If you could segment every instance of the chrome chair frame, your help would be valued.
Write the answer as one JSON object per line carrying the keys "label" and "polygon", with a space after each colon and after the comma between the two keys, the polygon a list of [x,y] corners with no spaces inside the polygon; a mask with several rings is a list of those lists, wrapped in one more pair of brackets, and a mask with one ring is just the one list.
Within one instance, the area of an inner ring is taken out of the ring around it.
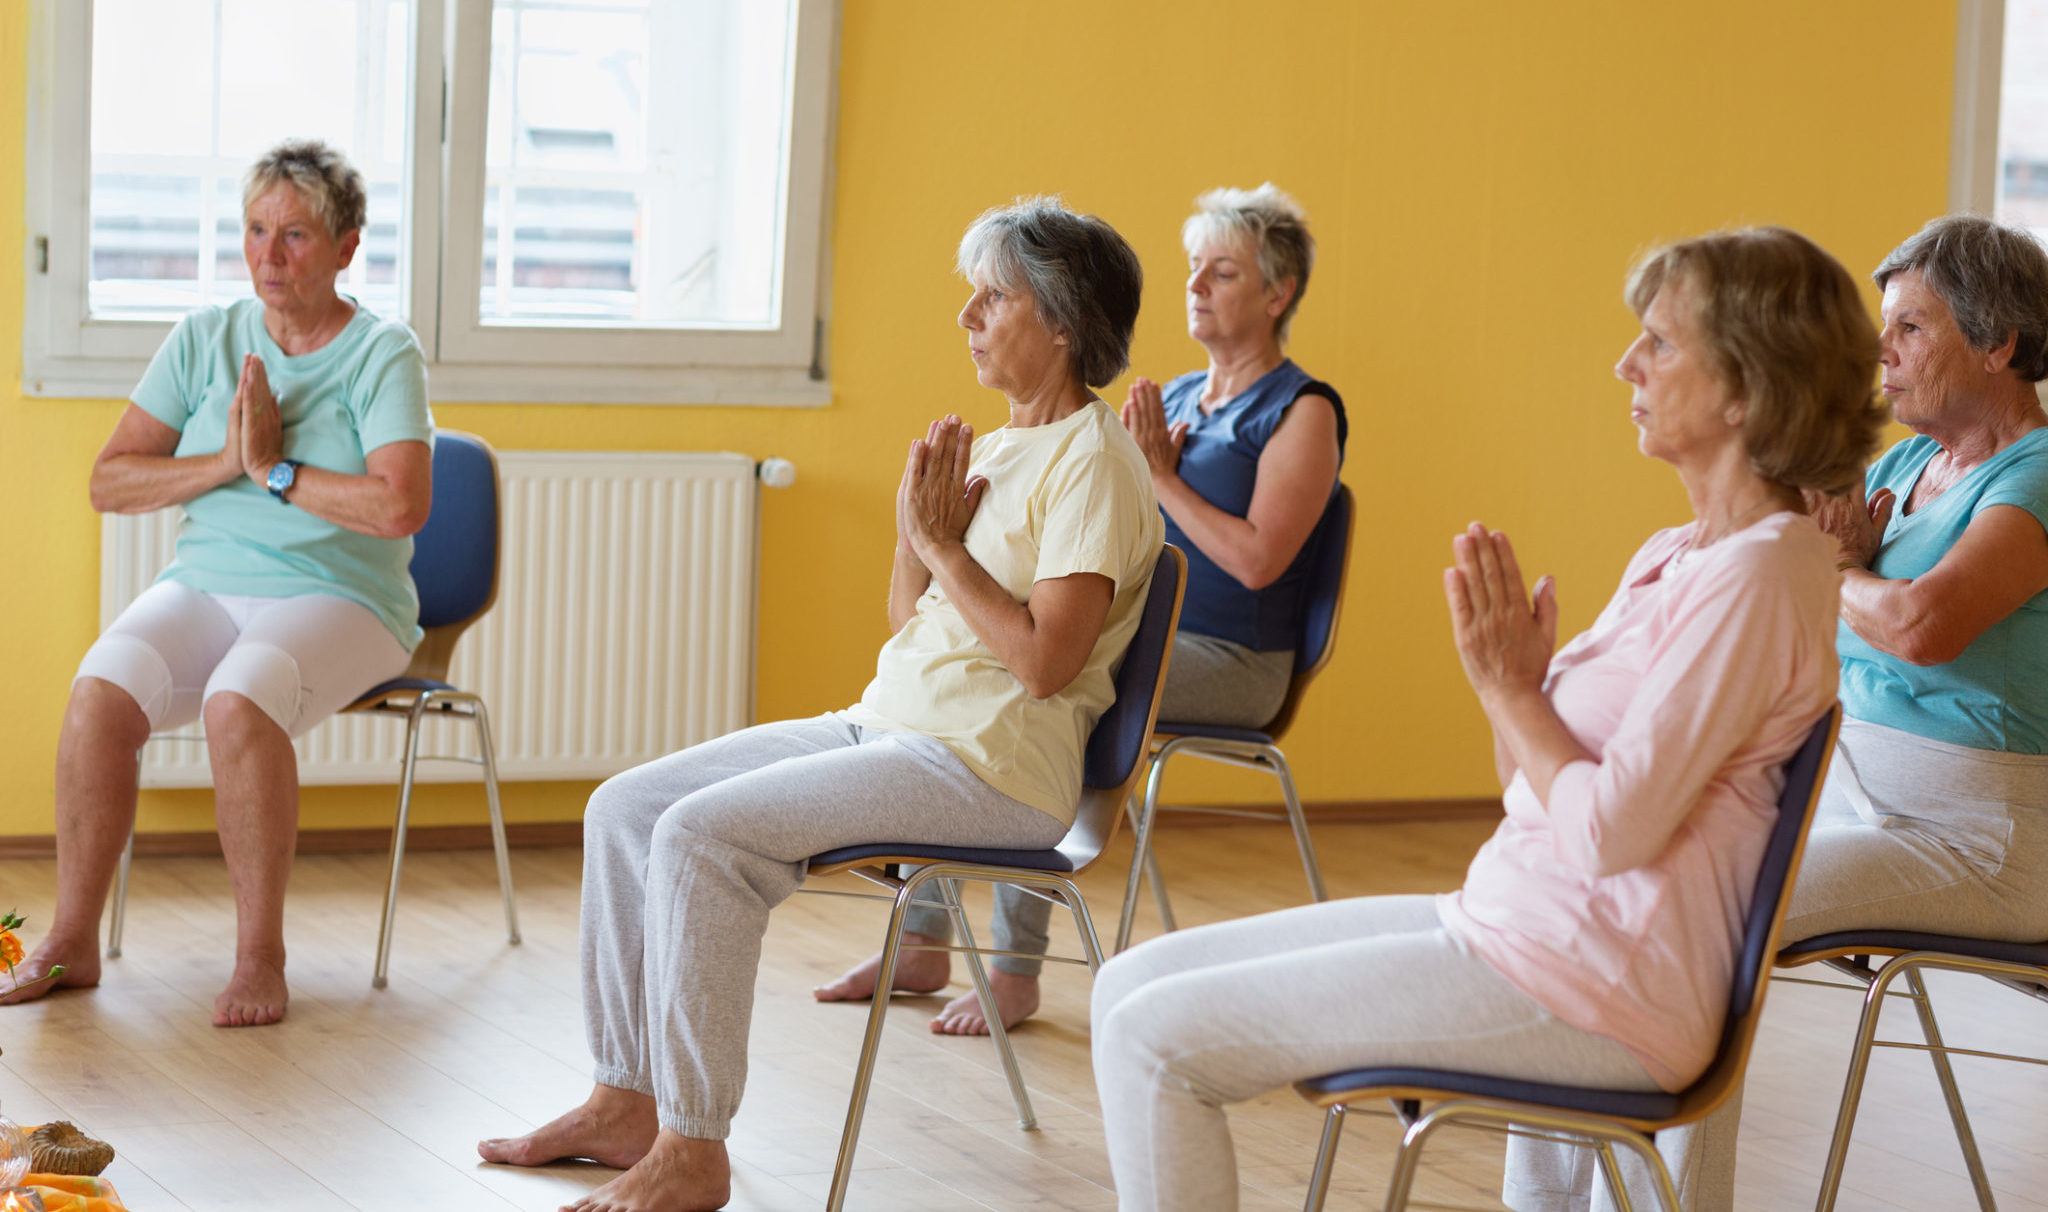
{"label": "chrome chair frame", "polygon": [[[1326,600],[1330,614],[1318,649],[1299,654],[1287,694],[1276,717],[1261,729],[1229,729],[1160,721],[1154,734],[1151,761],[1142,800],[1126,807],[1135,832],[1135,843],[1114,949],[1119,953],[1130,944],[1141,878],[1149,883],[1166,932],[1178,928],[1152,843],[1157,816],[1160,810],[1253,820],[1287,822],[1292,831],[1313,902],[1327,901],[1326,887],[1291,770],[1279,743],[1295,718],[1308,686],[1332,659],[1348,575],[1356,515],[1355,498],[1349,486],[1340,482],[1308,543],[1314,546],[1319,582],[1308,587],[1303,600],[1304,619]],[[1271,774],[1280,782],[1284,807],[1283,811],[1159,803],[1159,793],[1167,760],[1182,755]],[[1342,545],[1334,570],[1325,567],[1330,543]]]}
{"label": "chrome chair frame", "polygon": [[[1405,1209],[1424,1145],[1438,1128],[1456,1124],[1593,1146],[1620,1212],[1633,1212],[1613,1149],[1620,1144],[1640,1156],[1654,1175],[1660,1206],[1668,1212],[1680,1212],[1675,1189],[1653,1142],[1656,1132],[1700,1120],[1715,1111],[1739,1087],[1762,1011],[1768,971],[1805,844],[1806,833],[1839,729],[1841,709],[1836,705],[1821,719],[1787,765],[1788,777],[1757,886],[1766,888],[1775,851],[1786,854],[1765,930],[1752,918],[1737,952],[1737,979],[1731,993],[1731,1009],[1714,1062],[1681,1094],[1595,1090],[1494,1078],[1488,1075],[1382,1066],[1295,1083],[1300,1096],[1326,1110],[1326,1121],[1303,1209],[1319,1212],[1326,1198],[1348,1105],[1370,1098],[1388,1098],[1406,1127],[1396,1158],[1385,1207],[1390,1212]],[[1745,965],[1752,967],[1754,980],[1744,980]],[[1438,1100],[1424,1113],[1423,1102]]]}
{"label": "chrome chair frame", "polygon": [[[830,1212],[844,1208],[866,1105],[876,1065],[897,958],[906,949],[965,954],[975,990],[983,1006],[994,1006],[983,957],[1015,956],[1087,966],[1092,977],[1104,958],[1091,913],[1074,878],[1098,859],[1113,839],[1137,780],[1144,774],[1157,781],[1157,766],[1145,760],[1159,695],[1166,676],[1186,578],[1185,556],[1170,544],[1162,548],[1133,645],[1158,643],[1158,664],[1143,711],[1142,730],[1120,742],[1115,734],[1134,720],[1111,704],[1091,737],[1081,802],[1072,828],[1056,848],[1058,865],[1024,865],[1036,855],[1050,861],[1047,852],[982,851],[985,861],[972,861],[970,850],[889,843],[846,848],[813,858],[807,877],[848,872],[888,892],[874,893],[805,888],[805,892],[892,903],[872,1000],[827,1203]],[[1071,911],[1084,956],[1033,955],[978,946],[958,893],[964,880],[1016,886]],[[903,921],[919,891],[933,885],[952,920],[958,942],[951,944],[910,945],[902,942]],[[1036,1118],[1007,1030],[997,1015],[987,1020],[1017,1111],[1021,1130],[1036,1130]],[[1119,704],[1132,692],[1119,671]],[[1154,599],[1171,576],[1171,600]],[[1128,752],[1108,755],[1128,742]],[[1124,668],[1138,668],[1127,657]]]}
{"label": "chrome chair frame", "polygon": [[[490,474],[489,583],[479,600],[466,601],[460,614],[425,626],[425,634],[404,674],[365,692],[341,711],[405,717],[407,732],[402,756],[400,785],[372,986],[385,988],[417,764],[422,761],[452,761],[481,767],[502,903],[506,917],[508,944],[521,943],[487,707],[479,696],[445,682],[456,639],[496,602],[498,573],[498,478],[495,455],[481,437],[443,428],[436,432],[436,482],[442,479],[441,459],[483,458]],[[470,719],[476,730],[480,757],[419,752],[420,724],[429,715]],[[132,825],[116,870],[107,957],[120,957],[135,836]],[[152,734],[150,742],[205,743],[202,733]],[[416,546],[414,563],[435,563],[435,555]],[[466,533],[454,540],[474,554],[475,535]],[[435,542],[424,529],[417,542],[423,546]]]}
{"label": "chrome chair frame", "polygon": [[[1959,1055],[2048,1066],[2047,1058],[1948,1046],[1944,1040],[1920,972],[1935,970],[1981,975],[2038,1000],[2048,1001],[2048,965],[1966,952],[1972,950],[2039,952],[2046,944],[2007,944],[1902,932],[1854,931],[1837,933],[1791,945],[1776,960],[1784,969],[1820,962],[1858,983],[1852,984],[1778,975],[1777,981],[1861,990],[1864,996],[1857,1034],[1832,1135],[1816,1206],[1817,1212],[1830,1212],[1837,1199],[1873,1048],[1885,1047],[1927,1053],[1936,1075],[1978,1205],[1982,1212],[1995,1212],[1995,1197],[1948,1056]],[[1924,1043],[1876,1039],[1886,998],[1903,998],[1913,1003]],[[1895,993],[1891,985],[1903,980],[1908,990]],[[1874,967],[1873,957],[1890,957]]]}

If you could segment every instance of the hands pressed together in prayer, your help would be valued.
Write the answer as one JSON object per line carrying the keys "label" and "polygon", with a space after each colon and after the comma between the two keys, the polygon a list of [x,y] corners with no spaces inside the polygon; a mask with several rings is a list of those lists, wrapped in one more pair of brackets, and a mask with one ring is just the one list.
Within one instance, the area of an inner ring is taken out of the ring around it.
{"label": "hands pressed together in prayer", "polygon": [[1121,421],[1144,455],[1155,480],[1176,475],[1188,427],[1186,422],[1167,423],[1160,386],[1154,382],[1142,377],[1135,380],[1121,409]]}
{"label": "hands pressed together in prayer", "polygon": [[1452,540],[1455,567],[1445,570],[1444,580],[1458,652],[1468,680],[1484,704],[1490,708],[1501,697],[1531,690],[1539,695],[1556,642],[1558,615],[1553,578],[1544,575],[1536,584],[1533,603],[1524,588],[1523,576],[1508,538],[1475,522]]}
{"label": "hands pressed together in prayer", "polygon": [[926,437],[912,441],[896,504],[899,543],[926,565],[932,565],[937,549],[960,542],[975,514],[988,484],[987,478],[968,474],[974,430],[955,415],[950,414],[931,423]]}
{"label": "hands pressed together in prayer", "polygon": [[1863,485],[1859,482],[1848,492],[1837,494],[1805,493],[1805,502],[1811,518],[1837,543],[1839,569],[1868,568],[1880,545],[1896,504],[1896,495],[1888,488],[1883,488],[1866,500]]}
{"label": "hands pressed together in prayer", "polygon": [[282,458],[282,425],[280,408],[268,384],[266,367],[258,355],[252,353],[245,356],[235,395],[231,403],[221,458],[230,467],[262,486],[271,468]]}

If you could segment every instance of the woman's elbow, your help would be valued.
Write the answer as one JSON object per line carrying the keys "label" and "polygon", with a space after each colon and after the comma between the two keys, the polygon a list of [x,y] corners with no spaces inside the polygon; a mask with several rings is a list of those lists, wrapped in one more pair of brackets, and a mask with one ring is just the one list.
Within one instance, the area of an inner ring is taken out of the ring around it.
{"label": "woman's elbow", "polygon": [[1925,667],[1946,664],[1959,658],[1968,647],[1969,640],[1929,623],[1902,628],[1891,637],[1889,642],[1876,645],[1909,664]]}

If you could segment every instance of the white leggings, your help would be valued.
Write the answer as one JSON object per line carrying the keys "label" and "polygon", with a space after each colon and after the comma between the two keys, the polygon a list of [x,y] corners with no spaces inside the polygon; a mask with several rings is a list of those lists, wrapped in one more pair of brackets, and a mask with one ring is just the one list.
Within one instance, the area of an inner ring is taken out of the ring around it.
{"label": "white leggings", "polygon": [[1119,955],[1097,974],[1092,1003],[1094,1067],[1120,1212],[1162,1209],[1226,1212],[1237,1207],[1238,1183],[1224,1105],[1317,1075],[1376,1065],[1471,1069],[1536,1081],[1655,1091],[1655,1082],[1622,1044],[1565,1024],[1470,951],[1440,923],[1433,896],[1383,896],[1322,903],[1165,934]]}
{"label": "white leggings", "polygon": [[208,698],[225,691],[248,697],[290,736],[298,737],[381,682],[401,675],[411,656],[369,608],[338,596],[254,597],[210,594],[173,582],[158,582],[138,597],[97,640],[81,661],[76,677],[95,677],[123,689],[141,708],[155,732],[197,721]]}

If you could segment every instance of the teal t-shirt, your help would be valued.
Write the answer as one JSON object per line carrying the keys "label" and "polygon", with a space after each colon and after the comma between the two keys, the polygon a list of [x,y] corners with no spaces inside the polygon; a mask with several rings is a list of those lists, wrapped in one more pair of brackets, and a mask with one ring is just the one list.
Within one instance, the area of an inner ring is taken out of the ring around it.
{"label": "teal t-shirt", "polygon": [[[392,442],[433,440],[423,354],[413,333],[401,322],[381,319],[360,306],[343,331],[316,352],[288,357],[264,329],[262,303],[247,299],[224,308],[206,307],[183,318],[160,348],[131,396],[133,403],[180,433],[177,456],[213,454],[222,448],[245,353],[259,354],[282,417],[283,456],[308,466],[354,475],[365,474],[367,453]],[[409,572],[412,540],[378,538],[347,529],[277,500],[244,475],[186,502],[173,562],[159,577],[213,593],[259,596],[338,595],[372,610],[408,651],[419,643],[418,600]]]}
{"label": "teal t-shirt", "polygon": [[[2048,593],[2044,591],[1989,628],[1950,663],[1919,667],[1875,649],[1843,623],[1837,635],[1842,670],[1841,699],[1848,716],[1959,746],[2027,754],[2048,754]],[[2023,508],[2048,530],[2048,429],[2035,429],[1990,458],[1934,500],[1910,515],[1895,507],[1871,570],[1885,578],[1916,578],[1926,573],[1951,549],[1980,510],[2001,504]],[[1867,473],[1868,491],[1889,487],[1903,504],[1939,446],[1929,437],[1914,437],[1892,448]]]}

